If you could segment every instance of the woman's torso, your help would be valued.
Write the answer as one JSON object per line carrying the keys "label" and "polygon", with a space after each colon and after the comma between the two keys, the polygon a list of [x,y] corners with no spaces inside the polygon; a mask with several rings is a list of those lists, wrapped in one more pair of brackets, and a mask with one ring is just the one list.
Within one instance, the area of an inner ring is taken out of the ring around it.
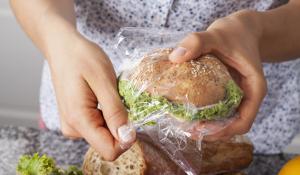
{"label": "woman's torso", "polygon": [[[75,6],[77,17],[77,28],[88,39],[100,45],[110,58],[117,72],[121,61],[114,50],[115,38],[117,33],[121,27],[138,27],[165,28],[175,31],[198,31],[205,30],[214,20],[245,8],[262,11],[270,9],[286,3],[285,1],[275,0],[230,0],[226,1],[216,0],[154,0],[150,1],[144,0],[91,0],[83,1],[77,0]],[[256,147],[256,152],[273,153],[281,151],[284,146],[289,143],[299,127],[300,123],[300,90],[299,86],[300,68],[300,60],[287,62],[278,64],[264,64],[264,70],[268,83],[269,91],[263,103],[254,125],[248,135],[254,143]],[[59,129],[59,124],[58,115],[55,98],[48,65],[45,63],[43,74],[40,99],[42,116],[45,121],[46,125],[49,129]]]}

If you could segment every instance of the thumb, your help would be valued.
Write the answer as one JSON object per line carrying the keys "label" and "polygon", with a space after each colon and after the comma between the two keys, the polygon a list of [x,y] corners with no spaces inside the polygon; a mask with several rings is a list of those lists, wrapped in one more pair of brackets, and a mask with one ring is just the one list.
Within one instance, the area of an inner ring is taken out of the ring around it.
{"label": "thumb", "polygon": [[179,63],[195,59],[203,54],[210,52],[210,47],[212,42],[212,38],[209,34],[209,33],[205,31],[206,32],[197,32],[188,34],[178,45],[172,52],[169,56],[170,61],[175,63]]}
{"label": "thumb", "polygon": [[99,102],[101,103],[101,107],[103,112],[103,116],[108,127],[111,133],[117,141],[118,140],[121,144],[121,146],[128,147],[125,145],[129,145],[128,146],[135,141],[136,135],[135,130],[132,125],[131,126],[128,122],[128,114],[121,100],[116,87],[103,87],[105,88],[101,88],[101,94],[96,94],[99,98]]}
{"label": "thumb", "polygon": [[130,125],[128,123],[128,114],[122,102],[117,89],[117,85],[116,78],[113,71],[112,67],[102,67],[97,70],[102,70],[96,77],[95,74],[86,77],[87,81],[95,95],[100,105],[105,122],[111,134],[116,140],[116,141],[120,143],[120,146],[124,145],[124,148],[131,145],[135,141],[136,137],[135,129]]}

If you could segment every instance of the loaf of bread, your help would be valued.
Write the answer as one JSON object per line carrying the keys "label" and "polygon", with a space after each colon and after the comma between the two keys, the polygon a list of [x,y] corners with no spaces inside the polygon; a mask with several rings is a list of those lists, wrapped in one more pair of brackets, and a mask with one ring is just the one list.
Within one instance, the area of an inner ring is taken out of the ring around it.
{"label": "loaf of bread", "polygon": [[[139,136],[139,140],[127,151],[116,160],[112,162],[105,161],[101,157],[93,148],[90,148],[86,154],[83,166],[83,172],[87,175],[184,175],[185,173],[167,155],[167,154],[149,140],[143,136]],[[251,163],[253,147],[248,141],[241,137],[235,138],[235,140],[211,142],[203,142],[202,147],[201,155],[196,145],[195,141],[189,139],[189,143],[186,149],[182,152],[186,160],[198,175],[203,175],[208,174],[231,173],[239,172],[241,170],[245,168]]]}

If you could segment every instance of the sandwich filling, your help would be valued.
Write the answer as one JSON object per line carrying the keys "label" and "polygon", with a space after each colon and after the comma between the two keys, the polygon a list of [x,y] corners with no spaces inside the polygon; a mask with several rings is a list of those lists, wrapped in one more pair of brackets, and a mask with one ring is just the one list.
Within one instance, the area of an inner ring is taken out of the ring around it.
{"label": "sandwich filling", "polygon": [[140,93],[137,88],[132,85],[129,80],[119,80],[118,85],[119,92],[125,104],[129,111],[129,119],[132,121],[140,121],[144,119],[152,114],[169,114],[174,117],[180,120],[188,121],[201,120],[211,120],[227,118],[231,116],[242,100],[243,94],[239,87],[233,80],[229,80],[225,87],[226,94],[224,99],[215,104],[198,108],[194,107],[190,104],[176,104],[170,101],[166,97],[156,95],[152,95],[145,91]]}

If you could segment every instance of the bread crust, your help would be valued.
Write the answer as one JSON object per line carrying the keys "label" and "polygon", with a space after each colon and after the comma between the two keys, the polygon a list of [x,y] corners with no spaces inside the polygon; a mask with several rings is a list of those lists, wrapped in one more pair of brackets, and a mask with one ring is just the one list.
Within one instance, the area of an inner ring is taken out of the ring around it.
{"label": "bread crust", "polygon": [[180,104],[190,104],[196,107],[200,107],[214,104],[224,99],[226,94],[225,90],[225,86],[228,80],[232,79],[226,67],[219,59],[212,55],[206,55],[196,59],[179,64],[170,62],[168,57],[172,50],[173,49],[165,49],[161,50],[158,50],[148,54],[143,57],[141,62],[135,71],[131,75],[129,79],[137,89],[145,90],[153,95],[163,96],[173,102]]}
{"label": "bread crust", "polygon": [[82,168],[83,172],[84,175],[144,175],[147,167],[145,159],[143,156],[143,153],[141,147],[136,143],[128,150],[124,153],[117,159],[114,161],[105,161],[102,157],[94,148],[90,147],[85,155],[83,164]]}
{"label": "bread crust", "polygon": [[[253,146],[249,143],[244,141],[238,142],[230,140],[231,141],[203,142],[201,154],[199,152],[195,141],[189,139],[187,148],[182,153],[186,160],[198,175],[205,175],[219,173],[229,173],[238,172],[246,167],[251,163],[253,156],[252,154],[253,150]],[[149,137],[145,135],[139,135],[137,143],[116,160],[119,161],[130,154],[133,156],[131,150],[135,150],[139,153],[137,159],[143,159],[144,166],[133,173],[128,173],[128,175],[166,175],[171,174],[182,175],[186,174],[167,156],[167,154],[151,141]],[[83,171],[85,175],[119,175],[115,173],[109,174],[105,174],[103,170],[103,165],[106,164],[113,170],[118,164],[105,162],[94,149],[90,148],[86,154],[83,166]],[[127,175],[126,173],[121,174],[122,174]]]}

